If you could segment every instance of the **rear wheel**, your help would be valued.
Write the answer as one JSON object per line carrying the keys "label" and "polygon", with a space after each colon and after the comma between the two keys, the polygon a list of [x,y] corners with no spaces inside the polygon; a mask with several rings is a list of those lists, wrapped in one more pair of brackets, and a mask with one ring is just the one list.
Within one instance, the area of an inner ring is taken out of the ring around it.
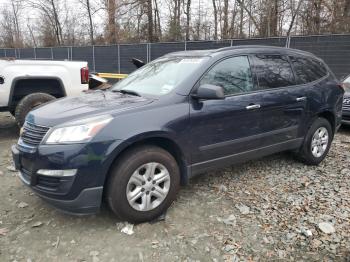
{"label": "rear wheel", "polygon": [[330,148],[331,143],[333,138],[333,134],[331,125],[327,119],[323,118],[317,118],[311,126],[305,138],[302,146],[299,153],[299,158],[307,164],[312,165],[318,165],[326,156]]}
{"label": "rear wheel", "polygon": [[114,213],[122,219],[126,220],[133,223],[138,223],[152,220],[164,213],[174,200],[178,191],[180,183],[180,172],[176,161],[172,155],[163,149],[155,146],[142,146],[130,150],[120,158],[112,169],[107,185],[107,200],[110,207]]}
{"label": "rear wheel", "polygon": [[53,100],[55,99],[55,97],[51,95],[44,93],[34,93],[26,96],[19,102],[15,110],[14,114],[16,121],[19,126],[23,126],[25,119],[26,115],[33,109],[38,106]]}

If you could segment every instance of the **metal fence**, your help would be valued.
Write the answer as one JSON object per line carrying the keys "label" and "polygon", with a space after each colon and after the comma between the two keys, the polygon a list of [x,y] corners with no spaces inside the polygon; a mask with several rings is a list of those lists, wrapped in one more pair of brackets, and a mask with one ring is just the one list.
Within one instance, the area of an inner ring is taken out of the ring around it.
{"label": "metal fence", "polygon": [[[198,41],[176,42],[151,43],[131,44],[123,44],[103,46],[67,47],[39,48],[5,49],[0,49],[0,57],[14,57],[18,59],[34,59],[67,60],[79,60],[88,61],[90,70],[96,72],[125,73],[129,73],[136,69],[130,61],[132,57],[148,62],[170,52],[186,50],[207,49],[212,49],[231,46],[244,45],[261,45],[286,46],[287,37],[276,37],[271,38],[236,39],[219,41]],[[344,76],[350,73],[350,34],[342,35],[296,36],[290,38],[290,48],[294,48],[308,51],[324,59],[338,77]]]}

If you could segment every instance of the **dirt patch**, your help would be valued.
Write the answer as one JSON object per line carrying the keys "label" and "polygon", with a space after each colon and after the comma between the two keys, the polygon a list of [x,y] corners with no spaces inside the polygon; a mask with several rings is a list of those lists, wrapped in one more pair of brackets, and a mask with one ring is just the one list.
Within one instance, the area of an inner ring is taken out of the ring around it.
{"label": "dirt patch", "polygon": [[0,113],[0,261],[7,261],[182,261],[299,260],[318,261],[324,259],[343,261],[349,259],[350,241],[350,128],[343,128],[337,135],[327,158],[319,167],[306,166],[294,160],[290,154],[280,154],[202,175],[191,181],[190,185],[182,188],[176,201],[169,210],[164,221],[151,224],[147,223],[133,226],[134,234],[128,235],[120,232],[125,223],[118,221],[105,206],[98,215],[80,217],[64,215],[46,204],[22,184],[10,168],[11,164],[10,146],[17,141],[18,130],[11,115]]}

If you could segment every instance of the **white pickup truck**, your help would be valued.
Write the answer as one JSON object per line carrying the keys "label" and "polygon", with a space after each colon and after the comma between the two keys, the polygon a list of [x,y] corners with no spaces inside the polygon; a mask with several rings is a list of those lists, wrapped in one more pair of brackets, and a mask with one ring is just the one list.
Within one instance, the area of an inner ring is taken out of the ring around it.
{"label": "white pickup truck", "polygon": [[28,112],[35,107],[54,99],[66,96],[76,96],[80,94],[85,90],[88,90],[89,77],[88,62],[59,61],[31,60],[0,59],[0,111],[9,111],[15,117],[18,124],[22,126]]}

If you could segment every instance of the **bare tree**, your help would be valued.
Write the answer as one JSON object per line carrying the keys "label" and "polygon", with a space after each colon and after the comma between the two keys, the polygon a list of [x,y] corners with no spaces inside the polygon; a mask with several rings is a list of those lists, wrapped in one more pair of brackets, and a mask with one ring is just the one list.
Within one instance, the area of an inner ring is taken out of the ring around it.
{"label": "bare tree", "polygon": [[[294,24],[295,20],[296,17],[299,12],[301,6],[303,2],[303,0],[299,0],[297,7],[294,11],[294,9],[292,9],[292,16],[291,21],[289,25],[288,30],[286,35],[288,36],[286,37],[289,37]],[[290,7],[293,8],[293,7],[294,6]]]}
{"label": "bare tree", "polygon": [[148,40],[149,42],[153,42],[154,41],[153,28],[153,9],[152,0],[146,0],[147,18],[148,22],[147,26],[148,36]]}
{"label": "bare tree", "polygon": [[228,0],[224,0],[223,17],[223,28],[222,37],[223,39],[227,39],[229,34],[229,28],[228,15],[229,9],[228,11],[229,6],[229,2]]}
{"label": "bare tree", "polygon": [[93,18],[92,18],[94,11],[92,9],[91,5],[91,1],[89,0],[79,0],[79,1],[84,7],[86,9],[88,21],[89,21],[89,32],[90,44],[93,45],[94,45],[94,29]]}
{"label": "bare tree", "polygon": [[36,9],[39,10],[49,23],[53,28],[55,34],[57,45],[62,45],[63,43],[63,34],[62,27],[60,19],[60,15],[55,0],[26,0],[26,1],[31,7]]}
{"label": "bare tree", "polygon": [[116,22],[115,18],[116,14],[116,4],[115,0],[107,0],[107,11],[108,15],[107,34],[107,42],[110,43],[116,43],[117,41],[116,26]]}
{"label": "bare tree", "polygon": [[191,0],[187,0],[186,5],[186,10],[184,12],[186,16],[186,22],[185,35],[185,39],[188,41],[190,38],[189,33],[190,35],[190,30],[191,14]]}
{"label": "bare tree", "polygon": [[214,40],[217,40],[218,38],[218,24],[217,9],[216,0],[212,0],[214,15]]}

